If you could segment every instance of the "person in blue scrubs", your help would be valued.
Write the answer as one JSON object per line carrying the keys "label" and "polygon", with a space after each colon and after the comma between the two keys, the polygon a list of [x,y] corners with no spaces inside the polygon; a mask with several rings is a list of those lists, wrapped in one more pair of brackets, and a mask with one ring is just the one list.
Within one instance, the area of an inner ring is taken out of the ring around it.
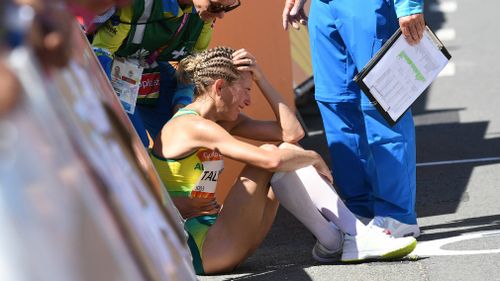
{"label": "person in blue scrubs", "polygon": [[362,217],[371,219],[370,224],[389,230],[393,236],[419,236],[420,232],[416,219],[415,205],[416,191],[416,166],[414,125],[411,112],[407,112],[396,125],[390,126],[352,79],[400,26],[406,41],[412,45],[417,44],[422,37],[425,26],[423,14],[423,0],[312,0],[309,21],[305,15],[303,7],[306,0],[286,0],[283,15],[283,25],[286,30],[289,24],[296,28],[308,21],[315,88],[315,95],[322,117],[332,162],[333,174],[341,195],[352,212]]}

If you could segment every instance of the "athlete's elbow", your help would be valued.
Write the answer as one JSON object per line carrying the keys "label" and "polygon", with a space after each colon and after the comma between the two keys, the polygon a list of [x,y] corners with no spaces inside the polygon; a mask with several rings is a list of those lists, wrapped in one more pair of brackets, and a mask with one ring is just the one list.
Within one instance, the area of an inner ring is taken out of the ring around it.
{"label": "athlete's elbow", "polygon": [[280,167],[282,162],[280,152],[279,154],[279,149],[276,145],[272,144],[264,144],[259,147],[267,152],[265,152],[265,157],[261,158],[260,164],[256,164],[261,168],[270,171],[275,171]]}
{"label": "athlete's elbow", "polygon": [[297,143],[302,139],[304,138],[305,134],[305,133],[302,129],[301,131],[296,133],[292,135],[288,135],[283,137],[283,141],[287,143],[293,143],[293,144]]}
{"label": "athlete's elbow", "polygon": [[278,156],[280,155],[273,155],[267,158],[263,166],[264,169],[269,171],[274,172],[278,170],[281,166],[282,162],[281,157]]}
{"label": "athlete's elbow", "polygon": [[262,164],[262,168],[268,171],[275,172],[281,167],[282,161],[281,157],[279,153],[275,153],[279,150],[278,149],[277,147],[276,150],[270,152]]}
{"label": "athlete's elbow", "polygon": [[290,132],[287,132],[287,133],[283,135],[283,141],[287,143],[296,143],[300,141],[305,135],[305,133],[302,127],[303,126],[297,126],[297,128],[296,128]]}

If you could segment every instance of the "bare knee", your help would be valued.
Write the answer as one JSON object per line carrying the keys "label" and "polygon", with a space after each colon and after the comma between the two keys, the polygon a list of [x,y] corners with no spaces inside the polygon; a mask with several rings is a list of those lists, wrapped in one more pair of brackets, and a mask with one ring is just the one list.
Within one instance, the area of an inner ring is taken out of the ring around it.
{"label": "bare knee", "polygon": [[303,150],[305,150],[300,146],[298,145],[285,142],[284,142],[279,145],[280,150],[281,149],[285,149],[284,148],[288,149]]}
{"label": "bare knee", "polygon": [[254,184],[258,186],[262,186],[263,184],[266,188],[267,187],[272,175],[272,172],[253,166],[249,165],[247,165],[240,174],[239,179],[240,182],[245,186],[250,184],[250,185]]}
{"label": "bare knee", "polygon": [[261,148],[268,151],[273,151],[278,150],[278,147],[276,145],[272,144],[264,144],[259,147]]}

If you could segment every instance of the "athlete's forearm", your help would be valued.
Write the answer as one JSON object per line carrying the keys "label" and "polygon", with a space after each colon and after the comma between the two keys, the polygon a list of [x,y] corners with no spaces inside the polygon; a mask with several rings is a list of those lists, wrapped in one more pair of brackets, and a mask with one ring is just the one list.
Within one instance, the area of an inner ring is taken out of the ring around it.
{"label": "athlete's forearm", "polygon": [[321,159],[320,155],[314,151],[310,150],[301,150],[285,148],[281,148],[273,153],[275,153],[279,155],[280,160],[276,167],[272,171],[283,171],[285,172],[297,170],[297,169],[311,165],[315,165],[319,163]]}
{"label": "athlete's forearm", "polygon": [[279,92],[275,90],[273,86],[269,82],[263,74],[262,77],[256,82],[262,92],[270,105],[280,126],[282,130],[282,140],[286,142],[295,143],[299,141],[304,136],[304,132],[292,109],[288,106],[286,102]]}

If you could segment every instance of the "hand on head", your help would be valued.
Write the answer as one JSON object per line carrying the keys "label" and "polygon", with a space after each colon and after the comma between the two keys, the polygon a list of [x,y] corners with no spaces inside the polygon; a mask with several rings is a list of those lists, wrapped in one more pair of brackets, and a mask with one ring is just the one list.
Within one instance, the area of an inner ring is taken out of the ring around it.
{"label": "hand on head", "polygon": [[285,5],[282,16],[283,20],[283,29],[287,30],[290,23],[296,30],[300,29],[300,25],[306,25],[308,18],[304,10],[304,5],[307,0],[286,0]]}
{"label": "hand on head", "polygon": [[214,20],[218,18],[222,19],[227,12],[231,11],[236,8],[240,5],[240,0],[191,0],[200,18],[205,21]]}
{"label": "hand on head", "polygon": [[239,49],[233,53],[233,63],[238,67],[236,68],[240,71],[248,71],[252,73],[252,78],[253,76],[254,81],[259,81],[262,77],[262,72],[259,66],[258,65],[255,57],[245,49]]}

